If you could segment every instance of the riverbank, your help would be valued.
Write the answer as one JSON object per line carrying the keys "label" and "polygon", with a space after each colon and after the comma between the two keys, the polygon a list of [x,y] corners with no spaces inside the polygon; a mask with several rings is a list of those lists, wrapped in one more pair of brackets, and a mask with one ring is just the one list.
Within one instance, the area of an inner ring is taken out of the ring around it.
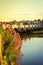
{"label": "riverbank", "polygon": [[26,36],[24,35],[29,36],[33,36],[37,37],[35,36],[43,37],[43,29],[34,29],[32,30],[31,28],[30,30],[26,30],[18,31],[16,29],[16,33],[17,31],[20,35],[21,36]]}
{"label": "riverbank", "polygon": [[25,38],[26,39],[27,38],[36,37],[43,38],[43,31],[35,31],[30,34],[26,33],[20,33],[20,35],[22,39]]}

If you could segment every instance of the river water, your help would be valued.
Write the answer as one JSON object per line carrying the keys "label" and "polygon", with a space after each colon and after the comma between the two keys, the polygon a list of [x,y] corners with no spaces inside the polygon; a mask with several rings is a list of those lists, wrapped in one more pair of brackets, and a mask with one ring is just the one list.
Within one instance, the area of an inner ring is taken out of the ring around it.
{"label": "river water", "polygon": [[22,46],[21,51],[23,54],[23,56],[21,60],[20,65],[43,65],[43,38],[39,37],[41,38],[37,37],[30,37],[32,38],[27,38],[22,40],[23,45]]}

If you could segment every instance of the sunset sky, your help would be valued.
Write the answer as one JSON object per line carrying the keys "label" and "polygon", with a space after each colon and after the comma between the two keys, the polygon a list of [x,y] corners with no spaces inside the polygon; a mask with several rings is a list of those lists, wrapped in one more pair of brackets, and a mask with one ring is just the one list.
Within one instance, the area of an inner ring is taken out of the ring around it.
{"label": "sunset sky", "polygon": [[4,21],[17,20],[27,20],[28,19],[29,20],[38,19],[40,19],[38,18],[43,19],[43,0],[0,0],[0,21]]}

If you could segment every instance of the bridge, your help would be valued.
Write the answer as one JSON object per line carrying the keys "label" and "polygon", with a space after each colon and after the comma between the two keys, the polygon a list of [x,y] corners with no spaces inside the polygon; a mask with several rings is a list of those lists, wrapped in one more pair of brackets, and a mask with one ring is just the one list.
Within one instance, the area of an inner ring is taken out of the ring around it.
{"label": "bridge", "polygon": [[35,24],[37,23],[33,24],[26,24],[20,23],[22,24],[1,24],[5,30],[5,28],[9,28],[9,27],[16,30],[17,31],[21,32],[24,31],[33,30],[42,29],[43,28],[43,24]]}
{"label": "bridge", "polygon": [[21,28],[35,28],[42,27],[43,25],[41,24],[30,24],[26,25],[20,24],[21,25],[15,24],[10,25],[12,24],[4,24],[2,25],[4,29],[5,28],[6,28],[10,26],[13,28],[18,28],[16,29]]}

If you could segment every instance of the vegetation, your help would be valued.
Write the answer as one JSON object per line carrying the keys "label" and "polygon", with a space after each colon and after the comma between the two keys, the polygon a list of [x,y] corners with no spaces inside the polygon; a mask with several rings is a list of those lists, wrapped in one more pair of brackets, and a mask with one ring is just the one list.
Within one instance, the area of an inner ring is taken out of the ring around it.
{"label": "vegetation", "polygon": [[15,52],[13,48],[12,50],[12,48],[15,43],[15,42],[11,36],[10,34],[9,36],[9,33],[1,27],[0,28],[0,33],[2,37],[2,49],[1,47],[2,55],[2,60],[1,65],[14,65],[18,58],[17,54]]}

